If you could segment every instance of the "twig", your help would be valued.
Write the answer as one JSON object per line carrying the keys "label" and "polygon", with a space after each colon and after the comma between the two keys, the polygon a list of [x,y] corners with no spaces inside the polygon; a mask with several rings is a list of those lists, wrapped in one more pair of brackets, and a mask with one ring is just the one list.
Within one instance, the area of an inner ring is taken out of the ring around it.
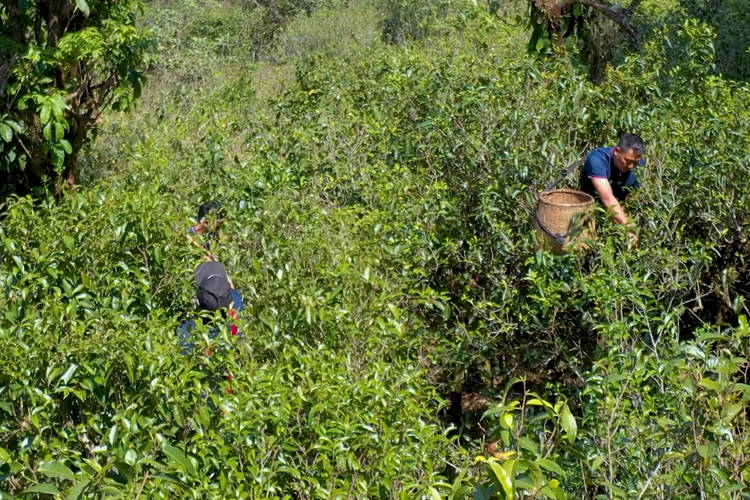
{"label": "twig", "polygon": [[139,500],[139,498],[140,498],[146,483],[149,477],[149,471],[146,471],[146,472],[136,495],[135,500]]}

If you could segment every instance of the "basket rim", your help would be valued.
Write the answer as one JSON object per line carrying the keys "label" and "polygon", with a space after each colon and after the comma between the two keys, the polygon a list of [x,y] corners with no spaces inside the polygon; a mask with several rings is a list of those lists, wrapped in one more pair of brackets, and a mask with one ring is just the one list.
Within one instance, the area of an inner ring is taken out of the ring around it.
{"label": "basket rim", "polygon": [[[539,194],[539,203],[553,207],[582,207],[590,205],[594,202],[594,198],[589,194],[578,190],[568,189],[555,189],[557,190],[546,191]],[[573,203],[551,203],[544,198],[556,193],[560,193],[573,194],[584,197],[585,201]]]}

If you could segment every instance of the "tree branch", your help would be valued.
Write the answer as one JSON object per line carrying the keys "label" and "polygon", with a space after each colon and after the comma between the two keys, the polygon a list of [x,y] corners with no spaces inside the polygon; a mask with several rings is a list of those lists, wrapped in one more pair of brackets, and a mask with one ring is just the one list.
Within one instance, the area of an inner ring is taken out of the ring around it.
{"label": "tree branch", "polygon": [[[617,9],[596,0],[565,0],[554,5],[547,12],[551,20],[555,21],[561,17],[563,10],[575,4],[580,4],[589,6],[601,12],[614,21],[630,34],[635,35],[634,29],[630,21],[635,10],[643,0],[632,0],[631,4],[625,9]],[[541,8],[539,2],[535,2],[536,6]]]}

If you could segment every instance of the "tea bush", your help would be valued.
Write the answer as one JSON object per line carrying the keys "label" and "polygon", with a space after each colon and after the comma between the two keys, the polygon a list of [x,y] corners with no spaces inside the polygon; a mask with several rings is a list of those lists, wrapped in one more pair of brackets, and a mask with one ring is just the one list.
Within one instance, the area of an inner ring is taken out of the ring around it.
{"label": "tea bush", "polygon": [[[376,42],[365,27],[377,20],[369,3],[349,4],[364,40],[339,36],[300,50],[300,40],[319,40],[319,33],[344,33],[336,6],[285,19],[263,61],[243,44],[250,27],[265,22],[243,4],[162,2],[151,5],[146,20],[165,49],[137,110],[108,118],[87,161],[91,182],[60,200],[13,198],[4,205],[0,257],[0,330],[5,345],[0,373],[0,475],[3,491],[87,496],[337,498],[497,497],[740,497],[746,486],[747,318],[749,203],[746,182],[750,88],[716,73],[715,29],[680,9],[668,12],[644,43],[596,83],[568,58],[533,58],[524,50],[528,34],[469,2],[450,5],[433,26],[441,35],[390,45]],[[626,207],[638,226],[642,245],[636,249],[602,211],[597,216],[598,236],[589,249],[558,256],[539,250],[531,221],[538,191],[589,148],[614,142],[621,131],[639,131],[649,145],[641,187]],[[183,237],[197,203],[220,198],[229,212],[217,250],[246,301],[237,336],[224,331],[222,318],[211,317],[195,336],[195,349],[184,356],[174,328],[193,311],[191,273],[202,257]],[[461,402],[470,394],[481,404],[470,410]]]}

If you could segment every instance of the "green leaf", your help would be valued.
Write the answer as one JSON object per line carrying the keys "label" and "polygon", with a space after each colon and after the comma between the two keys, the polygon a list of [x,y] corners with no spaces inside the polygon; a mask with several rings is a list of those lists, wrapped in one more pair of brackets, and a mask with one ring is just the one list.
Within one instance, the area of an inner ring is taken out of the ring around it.
{"label": "green leaf", "polygon": [[86,0],[76,0],[76,5],[79,10],[87,17],[91,16],[90,15],[90,10],[88,4]]}
{"label": "green leaf", "polygon": [[15,132],[19,134],[23,132],[23,127],[17,122],[13,120],[6,120],[4,123],[12,128]]}
{"label": "green leaf", "polygon": [[555,462],[549,459],[541,458],[537,460],[536,459],[536,463],[543,468],[560,476],[565,476],[565,471]]}
{"label": "green leaf", "polygon": [[539,449],[538,445],[535,441],[530,438],[526,436],[521,436],[519,439],[519,444],[522,449],[526,450],[535,455],[539,454]]}
{"label": "green leaf", "polygon": [[[506,496],[506,500],[513,500],[513,484],[512,479],[504,467],[491,458],[487,460],[483,460],[488,465],[490,477],[497,487],[503,490]],[[509,461],[514,463],[514,460]]]}
{"label": "green leaf", "polygon": [[724,417],[729,421],[733,420],[740,411],[744,410],[746,404],[740,403],[736,403],[726,408],[723,412]]}
{"label": "green leaf", "polygon": [[153,476],[155,478],[162,479],[171,482],[180,486],[187,489],[187,485],[176,476],[172,474],[164,473],[159,473]]}
{"label": "green leaf", "polygon": [[577,426],[575,418],[572,414],[567,404],[565,404],[562,408],[560,415],[560,420],[562,428],[566,432],[568,441],[572,444],[574,442],[577,434]]}
{"label": "green leaf", "polygon": [[[79,365],[72,363],[67,369],[65,373],[60,377],[60,383],[66,386],[76,371]],[[67,243],[66,241],[66,246],[68,246]],[[68,237],[72,239],[69,235]]]}
{"label": "green leaf", "polygon": [[553,405],[546,401],[539,398],[535,398],[528,400],[526,403],[527,406],[544,406],[548,408],[553,409]]}
{"label": "green leaf", "polygon": [[547,38],[543,37],[539,37],[535,45],[535,49],[539,52],[543,50],[547,43]]}
{"label": "green leaf", "polygon": [[698,384],[708,390],[719,392],[721,391],[721,387],[717,382],[712,379],[708,378],[702,378]]}
{"label": "green leaf", "polygon": [[502,426],[508,429],[512,429],[513,427],[513,417],[512,413],[508,412],[507,412],[502,415],[500,422]]}
{"label": "green leaf", "polygon": [[542,490],[541,492],[546,495],[550,496],[556,500],[565,500],[566,496],[564,492],[560,486],[559,481],[552,479],[547,484]]}
{"label": "green leaf", "polygon": [[48,123],[50,118],[51,110],[49,105],[43,105],[41,109],[40,116],[41,122],[43,125]]}
{"label": "green leaf", "polygon": [[53,147],[51,150],[52,158],[52,162],[55,167],[60,168],[63,166],[65,156],[64,152],[61,148]]}
{"label": "green leaf", "polygon": [[111,497],[123,497],[124,493],[122,490],[114,486],[106,485],[101,487],[96,491],[101,495]]}
{"label": "green leaf", "polygon": [[54,460],[41,464],[38,470],[39,473],[49,477],[54,477],[66,479],[71,481],[75,481],[75,475],[63,462]]}
{"label": "green leaf", "polygon": [[54,122],[55,140],[60,141],[64,136],[64,129],[63,125],[59,122]]}
{"label": "green leaf", "polygon": [[37,493],[53,495],[59,495],[60,493],[56,486],[52,484],[46,483],[44,484],[38,484],[30,487],[25,490],[21,493],[22,495],[30,493]]}
{"label": "green leaf", "polygon": [[131,465],[131,466],[135,464],[137,460],[137,454],[133,449],[129,449],[126,453],[124,459],[126,464]]}
{"label": "green leaf", "polygon": [[90,479],[83,479],[77,483],[72,487],[68,491],[66,498],[66,500],[76,500],[79,498],[83,491],[90,482]]}
{"label": "green leaf", "polygon": [[0,123],[0,137],[5,143],[11,142],[13,135],[13,131],[10,126],[5,123]]}
{"label": "green leaf", "polygon": [[162,448],[165,454],[174,462],[184,471],[191,475],[195,474],[195,470],[191,462],[181,450],[169,444],[165,441]]}

